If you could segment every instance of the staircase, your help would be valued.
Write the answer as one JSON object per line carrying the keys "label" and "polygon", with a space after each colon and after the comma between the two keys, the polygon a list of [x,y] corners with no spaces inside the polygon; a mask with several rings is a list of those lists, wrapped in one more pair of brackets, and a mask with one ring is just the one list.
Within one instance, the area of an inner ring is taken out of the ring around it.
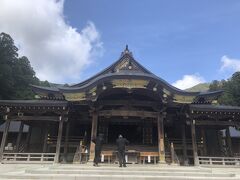
{"label": "staircase", "polygon": [[[14,169],[16,171],[1,173],[0,179],[47,179],[45,180],[52,179],[60,180],[63,179],[94,180],[94,179],[101,180],[112,180],[110,179],[119,180],[129,180],[133,179],[146,180],[183,180],[188,179],[195,180],[193,179],[202,180],[239,180],[240,176],[232,172],[220,171],[214,172],[211,168],[189,167],[174,166],[164,165],[130,165],[126,168],[120,168],[116,165],[103,165],[99,167],[95,167],[88,165],[69,165],[65,165],[39,166],[37,167],[33,165],[25,169],[19,167]],[[3,164],[1,168],[5,168]]]}

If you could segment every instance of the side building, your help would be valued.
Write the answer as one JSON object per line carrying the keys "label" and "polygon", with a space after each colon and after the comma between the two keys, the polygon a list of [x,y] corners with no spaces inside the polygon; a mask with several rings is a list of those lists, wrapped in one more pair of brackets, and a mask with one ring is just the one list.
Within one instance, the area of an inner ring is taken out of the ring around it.
{"label": "side building", "polygon": [[[32,86],[32,90],[36,93],[39,99],[29,100],[0,100],[0,112],[3,118],[4,130],[1,136],[0,159],[1,163],[23,162],[37,163],[82,162],[92,161],[94,156],[94,144],[90,141],[100,133],[104,134],[104,143],[101,161],[112,164],[116,159],[116,152],[115,141],[120,133],[130,141],[127,152],[127,162],[132,163],[163,163],[187,165],[211,164],[216,158],[220,158],[222,163],[230,159],[232,164],[236,162],[240,144],[237,139],[232,142],[230,127],[238,128],[240,124],[240,107],[217,105],[217,100],[224,91],[204,92],[188,92],[176,88],[152,73],[136,61],[127,46],[117,61],[110,66],[94,76],[78,84],[72,86],[55,88],[49,87]],[[9,126],[16,121],[20,124],[18,133],[9,133]],[[26,125],[28,130],[23,131]]]}

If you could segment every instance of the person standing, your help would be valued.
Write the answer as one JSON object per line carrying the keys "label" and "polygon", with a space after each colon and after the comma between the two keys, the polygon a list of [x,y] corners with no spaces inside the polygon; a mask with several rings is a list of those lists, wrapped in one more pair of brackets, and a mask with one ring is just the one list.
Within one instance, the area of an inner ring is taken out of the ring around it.
{"label": "person standing", "polygon": [[121,135],[119,135],[118,139],[116,141],[118,153],[119,165],[119,167],[126,167],[125,152],[125,148],[127,144],[128,146],[129,142],[129,141]]}
{"label": "person standing", "polygon": [[100,162],[100,158],[102,147],[102,145],[104,141],[103,136],[103,134],[99,134],[99,136],[93,139],[92,140],[92,141],[95,145],[95,154],[93,166],[98,166],[99,160]]}

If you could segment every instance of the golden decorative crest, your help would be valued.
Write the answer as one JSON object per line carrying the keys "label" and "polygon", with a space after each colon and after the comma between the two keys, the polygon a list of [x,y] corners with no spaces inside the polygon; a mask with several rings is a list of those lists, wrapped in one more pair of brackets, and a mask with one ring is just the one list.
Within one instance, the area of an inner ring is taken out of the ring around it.
{"label": "golden decorative crest", "polygon": [[85,100],[86,99],[86,95],[83,91],[82,93],[66,93],[62,94],[64,95],[66,100],[71,101],[78,101]]}
{"label": "golden decorative crest", "polygon": [[194,96],[186,96],[174,94],[174,98],[173,96],[174,102],[183,103],[192,103],[194,98],[196,97]]}
{"label": "golden decorative crest", "polygon": [[114,88],[126,88],[130,89],[135,88],[146,88],[146,87],[149,82],[148,80],[141,80],[125,79],[115,79],[117,80],[112,80],[112,84]]}

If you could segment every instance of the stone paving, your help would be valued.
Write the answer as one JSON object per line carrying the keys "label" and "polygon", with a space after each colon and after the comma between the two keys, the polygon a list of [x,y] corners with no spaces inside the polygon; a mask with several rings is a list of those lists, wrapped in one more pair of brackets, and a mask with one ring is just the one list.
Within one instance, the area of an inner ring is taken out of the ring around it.
{"label": "stone paving", "polygon": [[73,164],[61,164],[51,165],[29,164],[0,164],[0,179],[54,179],[95,180],[108,180],[112,179],[121,180],[137,180],[135,179],[144,180],[155,180],[159,179],[170,180],[182,180],[186,179],[191,180],[230,180],[240,180],[240,168],[229,168],[193,167],[174,166],[168,165],[130,165],[126,168],[120,168],[116,165],[102,165],[99,167],[94,167],[88,164],[87,165]]}

